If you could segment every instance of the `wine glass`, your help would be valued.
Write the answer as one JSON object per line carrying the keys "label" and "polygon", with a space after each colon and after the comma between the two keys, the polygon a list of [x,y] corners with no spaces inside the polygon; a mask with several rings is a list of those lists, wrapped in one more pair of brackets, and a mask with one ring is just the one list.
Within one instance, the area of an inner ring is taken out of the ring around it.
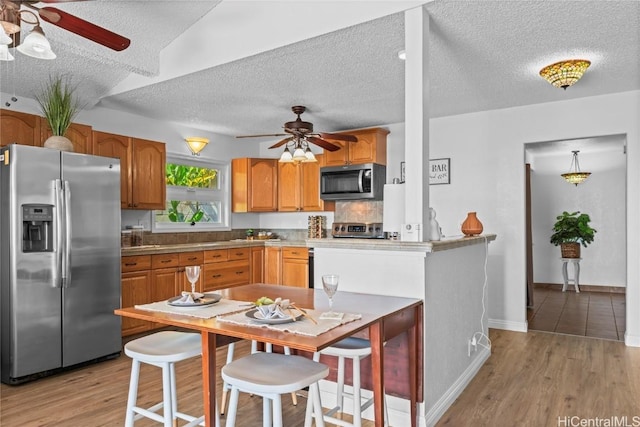
{"label": "wine glass", "polygon": [[323,287],[324,291],[328,297],[329,303],[330,308],[329,313],[333,313],[333,298],[337,291],[339,279],[339,276],[334,274],[330,274],[328,275],[323,275],[322,278]]}
{"label": "wine glass", "polygon": [[195,292],[195,285],[198,280],[200,272],[200,266],[187,266],[185,269],[187,278],[191,285],[191,293],[194,294]]}

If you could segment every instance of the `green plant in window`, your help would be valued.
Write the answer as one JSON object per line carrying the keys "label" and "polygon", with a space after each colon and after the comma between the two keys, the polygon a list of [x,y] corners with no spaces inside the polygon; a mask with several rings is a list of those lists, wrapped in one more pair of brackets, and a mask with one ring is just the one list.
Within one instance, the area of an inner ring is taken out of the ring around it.
{"label": "green plant in window", "polygon": [[166,166],[166,185],[181,186],[192,188],[211,188],[217,179],[217,170],[206,168],[168,163]]}
{"label": "green plant in window", "polygon": [[[199,202],[188,203],[182,206],[180,201],[170,200],[170,206],[168,210],[168,217],[171,222],[189,222],[194,224],[202,220],[204,215],[204,211],[199,207]],[[185,214],[182,210],[190,210],[189,214]]]}

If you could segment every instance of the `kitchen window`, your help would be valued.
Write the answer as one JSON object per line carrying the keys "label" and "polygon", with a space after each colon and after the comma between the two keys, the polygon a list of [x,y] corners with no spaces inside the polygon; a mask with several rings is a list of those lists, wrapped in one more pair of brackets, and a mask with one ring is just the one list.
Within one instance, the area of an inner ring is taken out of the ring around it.
{"label": "kitchen window", "polygon": [[166,208],[162,210],[154,210],[152,216],[152,231],[159,232],[229,230],[230,203],[229,178],[229,164],[217,161],[210,161],[181,157],[168,157],[166,165]]}

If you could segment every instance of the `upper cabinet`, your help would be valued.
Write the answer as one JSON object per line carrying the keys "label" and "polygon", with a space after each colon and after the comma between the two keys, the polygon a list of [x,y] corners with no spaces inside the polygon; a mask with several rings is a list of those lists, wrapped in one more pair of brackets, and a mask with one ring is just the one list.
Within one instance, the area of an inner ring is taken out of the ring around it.
{"label": "upper cabinet", "polygon": [[[93,138],[92,127],[88,125],[73,123],[71,123],[64,136],[72,142],[74,153],[93,154]],[[38,145],[42,145],[52,134],[50,127],[46,119],[40,117],[41,122],[40,126],[41,134],[40,138],[42,142]]]}
{"label": "upper cabinet", "polygon": [[232,212],[272,212],[277,210],[278,204],[277,194],[278,184],[278,159],[245,158],[232,159]]}
{"label": "upper cabinet", "polygon": [[93,131],[93,154],[120,159],[121,169],[121,208],[126,209],[165,209],[166,191],[165,177],[166,159],[165,143],[146,140],[102,132]]}
{"label": "upper cabinet", "polygon": [[42,146],[43,142],[41,135],[41,121],[39,116],[31,114],[17,112],[9,110],[0,109],[0,146],[3,146],[16,143],[16,144],[36,146]]}
{"label": "upper cabinet", "polygon": [[387,160],[387,151],[386,138],[389,132],[385,129],[379,128],[373,128],[360,130],[339,132],[356,136],[359,140],[354,143],[342,141],[329,140],[342,148],[332,152],[325,150],[324,153],[325,158],[324,162],[326,166],[336,166],[350,164],[376,163],[385,165]]}
{"label": "upper cabinet", "polygon": [[323,155],[316,155],[318,162],[286,163],[278,163],[278,211],[316,211],[333,210],[335,205],[333,202],[324,202],[320,197],[320,167],[324,166],[324,162]]}

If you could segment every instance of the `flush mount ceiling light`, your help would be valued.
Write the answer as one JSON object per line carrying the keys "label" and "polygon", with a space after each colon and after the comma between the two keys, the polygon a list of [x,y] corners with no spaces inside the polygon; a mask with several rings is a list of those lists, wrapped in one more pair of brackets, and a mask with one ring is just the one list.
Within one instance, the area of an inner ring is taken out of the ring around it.
{"label": "flush mount ceiling light", "polygon": [[556,87],[565,89],[574,84],[581,78],[591,63],[590,61],[581,59],[574,59],[557,62],[541,69],[539,75]]}
{"label": "flush mount ceiling light", "polygon": [[[21,21],[35,26],[32,31],[26,36],[24,40],[16,49],[23,54],[40,59],[55,59],[56,55],[51,49],[50,43],[46,38],[40,24],[40,22],[36,14],[28,10],[14,11],[19,23]],[[19,40],[15,36],[20,30],[20,26],[8,21],[4,20],[5,11],[3,9],[3,20],[0,21],[3,34],[0,37],[0,44],[7,46],[11,44],[15,45],[19,44]],[[3,53],[0,57],[0,60],[7,61],[13,60],[13,56],[7,52],[5,55],[3,48]],[[29,15],[35,19],[31,21],[24,18],[24,14]]]}
{"label": "flush mount ceiling light", "polygon": [[566,181],[577,186],[579,184],[583,182],[590,176],[591,172],[581,172],[579,167],[578,156],[579,150],[574,150],[576,151],[572,151],[573,155],[571,164],[570,168],[570,172],[562,174],[561,175]]}
{"label": "flush mount ceiling light", "polygon": [[310,149],[308,141],[304,138],[295,138],[286,144],[284,151],[278,162],[285,163],[316,162],[317,160]]}
{"label": "flush mount ceiling light", "polygon": [[209,138],[195,137],[188,137],[184,139],[189,147],[193,155],[199,156],[201,152],[209,142]]}

